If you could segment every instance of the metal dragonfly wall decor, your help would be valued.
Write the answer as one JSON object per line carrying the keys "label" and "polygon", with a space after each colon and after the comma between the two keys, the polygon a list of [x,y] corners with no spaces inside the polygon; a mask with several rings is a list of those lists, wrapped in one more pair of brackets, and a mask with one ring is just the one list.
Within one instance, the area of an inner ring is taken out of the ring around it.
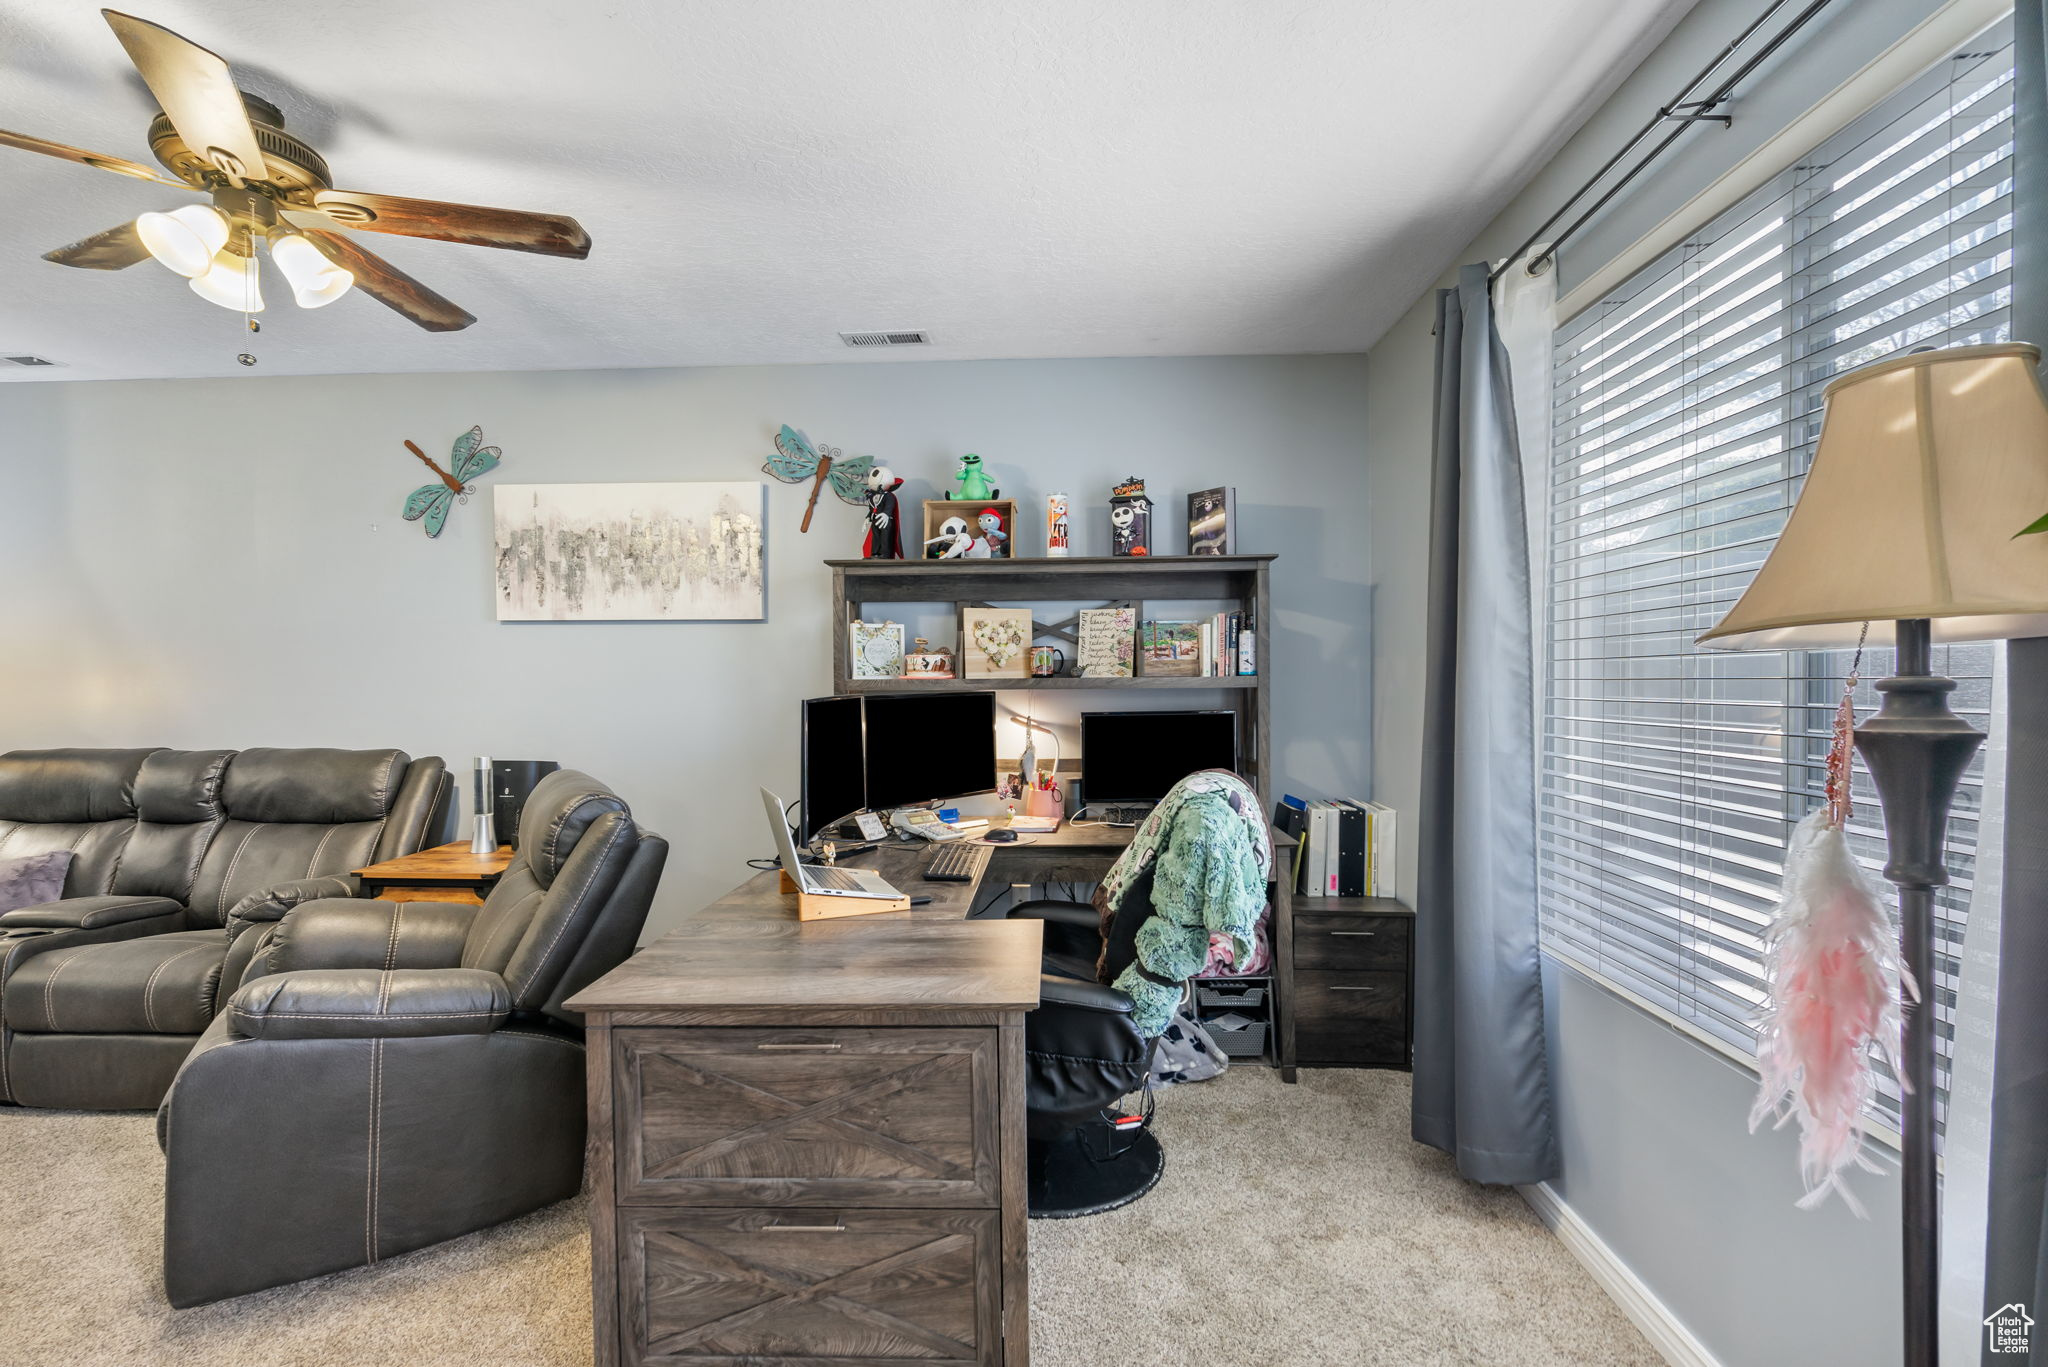
{"label": "metal dragonfly wall decor", "polygon": [[776,451],[763,466],[764,471],[784,483],[799,484],[810,478],[812,486],[799,531],[807,532],[820,493],[828,478],[835,493],[846,503],[865,507],[868,503],[867,472],[874,464],[874,456],[843,457],[839,448],[813,444],[803,432],[784,424],[774,440]]}
{"label": "metal dragonfly wall decor", "polygon": [[455,440],[451,452],[450,469],[443,468],[410,439],[403,440],[406,448],[433,471],[439,482],[420,486],[406,500],[402,516],[409,521],[420,521],[427,536],[437,539],[445,523],[451,506],[455,502],[467,503],[474,490],[474,480],[498,466],[502,454],[498,446],[482,446],[481,428],[474,426]]}

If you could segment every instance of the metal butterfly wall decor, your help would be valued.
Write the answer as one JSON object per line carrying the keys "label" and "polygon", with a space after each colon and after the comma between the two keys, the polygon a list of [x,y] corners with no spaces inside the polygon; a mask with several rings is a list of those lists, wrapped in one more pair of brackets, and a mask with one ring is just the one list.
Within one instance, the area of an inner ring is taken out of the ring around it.
{"label": "metal butterfly wall decor", "polygon": [[474,490],[474,480],[498,466],[502,452],[495,446],[482,446],[481,428],[479,424],[458,437],[452,447],[450,465],[453,471],[445,470],[408,438],[402,444],[435,473],[439,482],[418,487],[406,500],[402,516],[409,521],[420,521],[428,538],[439,537],[453,502],[467,503]]}
{"label": "metal butterfly wall decor", "polygon": [[775,439],[776,454],[770,456],[763,467],[764,471],[784,483],[799,484],[809,478],[813,482],[799,531],[807,532],[821,490],[828,478],[835,493],[846,503],[865,507],[867,503],[866,474],[874,464],[874,456],[843,457],[840,448],[823,445],[814,446],[804,433],[784,424]]}

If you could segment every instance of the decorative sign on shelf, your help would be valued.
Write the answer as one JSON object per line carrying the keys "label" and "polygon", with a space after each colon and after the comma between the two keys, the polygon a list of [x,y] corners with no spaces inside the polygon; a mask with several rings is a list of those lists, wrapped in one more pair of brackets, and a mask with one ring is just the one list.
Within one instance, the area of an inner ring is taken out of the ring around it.
{"label": "decorative sign on shelf", "polygon": [[439,482],[420,486],[406,500],[401,516],[407,521],[420,521],[427,536],[436,539],[442,530],[452,504],[458,502],[466,504],[474,490],[474,480],[498,466],[502,452],[495,446],[482,446],[481,428],[479,424],[458,437],[453,444],[449,469],[444,469],[410,439],[404,439],[404,446],[435,473]]}
{"label": "decorative sign on shelf", "polygon": [[1028,609],[1010,609],[971,607],[962,610],[962,657],[965,677],[1008,678],[1027,678],[1026,652],[1034,634],[1032,615]]}
{"label": "decorative sign on shelf", "polygon": [[760,621],[766,618],[763,525],[765,486],[755,482],[498,485],[495,492],[496,601],[500,621]]}

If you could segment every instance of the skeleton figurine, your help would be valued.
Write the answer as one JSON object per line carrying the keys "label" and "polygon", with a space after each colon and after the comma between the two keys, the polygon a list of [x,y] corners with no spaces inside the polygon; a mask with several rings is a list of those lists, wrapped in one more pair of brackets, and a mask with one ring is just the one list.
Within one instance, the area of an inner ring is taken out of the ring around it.
{"label": "skeleton figurine", "polygon": [[873,559],[904,559],[900,527],[899,502],[896,492],[905,482],[886,467],[876,465],[867,470],[865,479],[869,529],[863,545],[862,557]]}
{"label": "skeleton figurine", "polygon": [[1119,504],[1111,508],[1110,515],[1113,538],[1113,554],[1130,555],[1137,542],[1137,508],[1130,504]]}
{"label": "skeleton figurine", "polygon": [[980,535],[978,540],[984,548],[983,555],[998,558],[1007,558],[1009,554],[1007,547],[1008,535],[1002,528],[1001,514],[994,508],[987,508],[977,517],[977,525]]}
{"label": "skeleton figurine", "polygon": [[965,520],[956,516],[947,518],[941,523],[939,535],[924,542],[926,558],[963,558],[969,554],[974,542]]}

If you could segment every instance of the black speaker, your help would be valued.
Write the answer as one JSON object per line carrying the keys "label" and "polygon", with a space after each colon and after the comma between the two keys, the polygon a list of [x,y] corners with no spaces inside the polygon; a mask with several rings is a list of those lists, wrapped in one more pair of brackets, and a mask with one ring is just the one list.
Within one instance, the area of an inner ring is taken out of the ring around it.
{"label": "black speaker", "polygon": [[524,804],[543,776],[560,769],[559,762],[548,761],[493,760],[493,820],[498,839],[516,851],[519,845],[519,823]]}

